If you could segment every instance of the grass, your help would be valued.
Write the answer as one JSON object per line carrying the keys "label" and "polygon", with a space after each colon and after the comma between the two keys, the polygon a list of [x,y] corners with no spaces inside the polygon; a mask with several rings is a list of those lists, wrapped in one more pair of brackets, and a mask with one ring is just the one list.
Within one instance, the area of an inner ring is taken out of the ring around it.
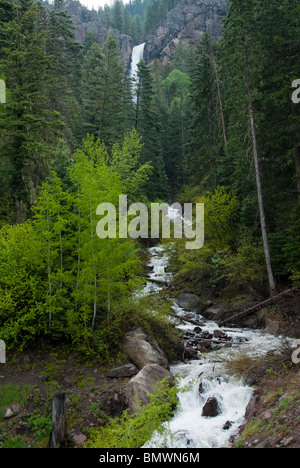
{"label": "grass", "polygon": [[243,378],[247,381],[253,378],[260,378],[267,374],[276,378],[280,372],[287,370],[288,368],[292,366],[291,357],[291,350],[285,341],[283,341],[280,349],[269,351],[262,359],[261,355],[257,357],[253,356],[249,356],[246,352],[241,351],[238,355],[234,354],[229,356],[225,363],[228,371],[232,374],[238,377]]}
{"label": "grass", "polygon": [[8,383],[0,386],[0,422],[4,420],[5,412],[8,406],[14,403],[19,404],[25,403],[29,395],[31,388],[30,386],[26,386],[20,387],[21,386],[16,386],[10,383]]}

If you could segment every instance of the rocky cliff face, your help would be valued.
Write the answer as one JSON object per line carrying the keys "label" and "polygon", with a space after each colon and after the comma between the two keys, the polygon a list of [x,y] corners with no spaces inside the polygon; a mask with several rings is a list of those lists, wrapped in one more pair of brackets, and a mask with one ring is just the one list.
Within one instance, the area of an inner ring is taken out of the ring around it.
{"label": "rocky cliff face", "polygon": [[180,0],[167,16],[146,38],[145,59],[149,65],[153,60],[158,59],[164,64],[170,61],[177,47],[180,42],[186,45],[192,40],[197,44],[205,30],[211,33],[213,40],[219,39],[222,32],[222,20],[226,14],[227,0]]}
{"label": "rocky cliff face", "polygon": [[101,46],[110,34],[114,34],[117,38],[120,44],[120,58],[124,65],[125,72],[129,69],[132,51],[134,45],[132,40],[129,36],[122,34],[118,31],[111,28],[107,28],[101,24],[97,11],[94,10],[90,11],[77,0],[68,0],[63,4],[63,9],[67,11],[71,17],[76,28],[75,35],[77,41],[83,44],[88,33],[89,34],[95,34],[96,40]]}

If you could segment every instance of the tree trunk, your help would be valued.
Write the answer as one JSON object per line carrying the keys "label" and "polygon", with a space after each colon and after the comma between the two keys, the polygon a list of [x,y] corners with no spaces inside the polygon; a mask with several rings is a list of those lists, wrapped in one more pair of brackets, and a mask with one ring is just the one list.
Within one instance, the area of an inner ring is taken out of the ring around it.
{"label": "tree trunk", "polygon": [[273,296],[276,291],[276,286],[273,273],[267,232],[265,214],[262,191],[261,182],[260,172],[258,151],[255,124],[254,114],[250,87],[248,82],[248,92],[249,114],[250,120],[254,162],[255,166],[256,180],[258,199],[260,218],[264,250],[266,261],[269,283],[271,296]]}
{"label": "tree trunk", "polygon": [[63,393],[54,395],[52,402],[52,431],[50,439],[50,448],[55,448],[60,447],[64,444],[65,440],[65,394]]}
{"label": "tree trunk", "polygon": [[224,143],[225,148],[227,145],[227,136],[225,122],[223,107],[222,96],[221,97],[220,83],[216,60],[214,54],[214,52],[212,52],[212,58],[215,75],[216,80],[217,90],[219,105],[221,119],[223,135]]}
{"label": "tree trunk", "polygon": [[[295,131],[297,142],[294,152],[295,167],[296,175],[296,184],[299,203],[300,201],[300,131],[297,126],[295,130]],[[292,104],[292,113],[293,117],[298,117],[299,120],[299,115],[297,107],[295,104]]]}

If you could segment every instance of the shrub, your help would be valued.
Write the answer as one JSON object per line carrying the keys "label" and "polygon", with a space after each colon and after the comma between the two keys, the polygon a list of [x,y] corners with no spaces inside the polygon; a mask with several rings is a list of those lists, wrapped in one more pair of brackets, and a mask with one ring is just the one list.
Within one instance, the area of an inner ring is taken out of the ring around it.
{"label": "shrub", "polygon": [[106,426],[92,432],[90,440],[85,444],[85,448],[140,448],[149,440],[155,431],[162,435],[168,429],[162,424],[170,419],[177,404],[178,384],[170,389],[167,378],[155,385],[154,393],[150,397],[151,402],[146,406],[141,408],[137,414],[130,414],[128,410],[125,411],[120,419],[110,419]]}

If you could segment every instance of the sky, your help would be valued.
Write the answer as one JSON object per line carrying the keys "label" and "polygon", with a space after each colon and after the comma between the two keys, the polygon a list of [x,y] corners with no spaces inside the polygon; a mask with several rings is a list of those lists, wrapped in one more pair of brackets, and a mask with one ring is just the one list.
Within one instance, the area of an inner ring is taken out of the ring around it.
{"label": "sky", "polygon": [[[80,2],[81,3],[90,9],[95,8],[93,9],[98,10],[98,8],[102,6],[102,8],[105,4],[112,5],[114,2],[114,0],[79,0]],[[125,2],[123,3],[128,3],[128,0],[122,0]]]}

